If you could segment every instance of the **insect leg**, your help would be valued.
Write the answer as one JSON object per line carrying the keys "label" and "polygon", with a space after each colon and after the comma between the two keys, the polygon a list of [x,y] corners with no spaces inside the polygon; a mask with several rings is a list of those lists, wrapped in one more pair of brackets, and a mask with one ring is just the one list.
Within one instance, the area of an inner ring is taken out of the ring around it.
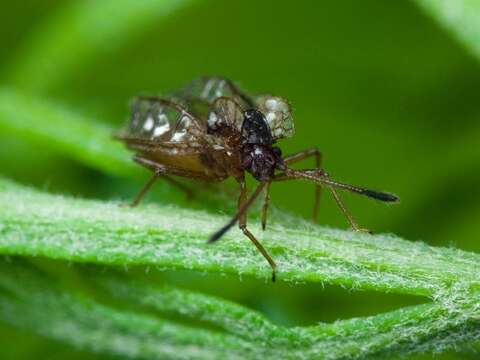
{"label": "insect leg", "polygon": [[219,180],[215,177],[208,176],[208,175],[202,172],[192,171],[165,165],[156,162],[138,155],[133,157],[134,161],[156,173],[158,177],[159,176],[172,175],[181,177],[192,178],[200,180],[210,181]]}
{"label": "insect leg", "polygon": [[380,200],[390,202],[395,201],[399,198],[393,195],[385,193],[381,193],[350,185],[337,182],[331,179],[327,173],[323,169],[305,170],[299,170],[287,169],[285,173],[276,175],[273,180],[278,181],[296,179],[303,179],[312,181],[318,184],[322,184],[330,190],[338,206],[342,213],[346,218],[351,227],[355,231],[370,232],[369,230],[359,227],[341,199],[338,194],[336,188],[340,188]]}
{"label": "insect leg", "polygon": [[246,212],[268,183],[260,183],[252,195],[247,200],[246,193],[246,185],[244,179],[239,179],[240,188],[240,192],[238,204],[238,211],[227,224],[211,236],[208,242],[211,243],[217,241],[222,236],[239,220],[239,226],[242,231],[253,243],[268,262],[272,269],[272,281],[275,281],[276,277],[276,264],[274,261],[262,245],[246,227]]}
{"label": "insect leg", "polygon": [[[322,159],[323,157],[321,152],[316,147],[308,149],[292,154],[288,156],[283,159],[286,164],[290,164],[304,160],[313,156],[315,157],[315,165],[317,169],[321,168]],[[318,183],[315,186],[315,197],[313,211],[312,216],[312,220],[315,224],[318,220],[318,216],[320,201],[321,191],[321,187]]]}
{"label": "insect leg", "polygon": [[332,195],[334,198],[337,205],[340,209],[343,214],[346,218],[349,224],[354,231],[365,232],[370,233],[370,230],[363,228],[359,227],[357,223],[354,219],[353,217],[346,207],[344,203],[339,196],[338,193],[335,188],[331,187],[329,187],[330,192],[331,191]]}
{"label": "insect leg", "polygon": [[159,177],[163,178],[182,191],[186,193],[187,199],[191,199],[193,196],[193,191],[188,187],[168,176],[160,174],[155,173],[147,182],[141,189],[129,206],[134,207],[138,205],[140,201]]}
{"label": "insect leg", "polygon": [[266,186],[264,196],[264,200],[262,208],[261,220],[262,230],[265,230],[266,228],[267,217],[269,204],[270,200],[270,188],[271,182],[268,182]]}
{"label": "insect leg", "polygon": [[157,179],[159,177],[155,172],[147,182],[141,189],[137,195],[135,197],[131,203],[130,206],[133,207],[137,206],[140,201],[148,190],[150,189],[153,184]]}
{"label": "insect leg", "polygon": [[[289,155],[283,159],[285,164],[290,164],[298,162],[304,160],[313,156],[315,157],[315,164],[317,169],[321,168],[322,157],[322,153],[316,148],[311,148]],[[321,185],[315,184],[315,192],[314,205],[312,215],[312,220],[315,224],[318,220],[318,216],[320,201],[321,189]],[[268,210],[270,198],[269,194],[270,186],[268,182],[265,194],[264,203],[262,210],[262,216],[261,221],[262,225],[262,229],[265,230],[266,226]]]}
{"label": "insect leg", "polygon": [[[272,282],[274,282],[276,278],[276,264],[263,246],[247,228],[247,221],[246,212],[245,210],[239,218],[239,227],[242,231],[252,242],[256,246],[258,250],[264,257],[270,265],[272,269]],[[238,204],[240,210],[246,201],[246,187],[245,180],[242,178],[239,182],[240,186],[240,192]],[[268,191],[268,185],[266,185],[267,189]]]}
{"label": "insect leg", "polygon": [[160,177],[164,178],[172,184],[178,188],[186,193],[188,198],[191,198],[193,195],[193,191],[189,188],[176,180],[167,175],[168,174],[185,177],[201,179],[202,180],[212,180],[202,173],[188,171],[171,167],[168,167],[145,158],[137,155],[134,157],[134,161],[146,167],[154,172],[153,176],[147,182],[133,200],[131,204],[132,207],[136,206],[158,178]]}

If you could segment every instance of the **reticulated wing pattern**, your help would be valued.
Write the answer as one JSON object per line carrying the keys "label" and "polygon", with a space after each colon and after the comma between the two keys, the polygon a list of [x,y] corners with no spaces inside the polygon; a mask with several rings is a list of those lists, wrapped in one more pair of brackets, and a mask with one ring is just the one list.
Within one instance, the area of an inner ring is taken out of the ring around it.
{"label": "reticulated wing pattern", "polygon": [[244,118],[242,109],[238,103],[231,98],[227,97],[220,97],[215,100],[212,105],[208,117],[207,124],[209,133],[214,133],[218,131],[222,131],[229,130],[232,134],[236,133],[240,135]]}
{"label": "reticulated wing pattern", "polygon": [[295,132],[293,119],[292,119],[290,106],[287,101],[279,97],[268,95],[263,95],[256,98],[257,108],[263,113],[270,128],[273,139],[276,140],[283,138],[288,138],[293,136]]}
{"label": "reticulated wing pattern", "polygon": [[179,148],[188,148],[200,147],[205,139],[206,127],[202,125],[200,121],[194,117],[181,106],[170,100],[154,97],[139,97],[134,99],[132,105],[131,118],[129,123],[128,136],[134,138],[148,140],[163,146],[173,146]]}
{"label": "reticulated wing pattern", "polygon": [[237,88],[233,82],[228,79],[220,77],[202,77],[194,80],[185,87],[176,93],[175,96],[187,100],[200,100],[212,104],[217,98],[224,97],[228,97],[234,99],[242,108],[250,108],[254,106],[254,104],[250,97]]}

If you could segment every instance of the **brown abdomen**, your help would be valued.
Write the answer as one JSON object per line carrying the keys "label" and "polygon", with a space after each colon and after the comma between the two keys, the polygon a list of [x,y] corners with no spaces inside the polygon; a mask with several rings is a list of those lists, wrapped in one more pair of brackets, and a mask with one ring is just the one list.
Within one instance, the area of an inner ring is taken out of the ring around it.
{"label": "brown abdomen", "polygon": [[141,155],[161,165],[183,171],[187,173],[197,174],[207,180],[218,181],[222,180],[228,176],[227,172],[221,167],[217,166],[216,162],[206,160],[204,155],[200,153],[190,154],[172,153],[161,151],[154,152],[148,152]]}

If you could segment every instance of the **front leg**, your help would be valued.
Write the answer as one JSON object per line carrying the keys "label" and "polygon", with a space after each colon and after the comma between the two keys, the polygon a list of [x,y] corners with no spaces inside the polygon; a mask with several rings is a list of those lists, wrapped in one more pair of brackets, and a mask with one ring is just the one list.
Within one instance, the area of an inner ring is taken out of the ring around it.
{"label": "front leg", "polygon": [[[322,153],[316,148],[312,148],[310,149],[304,150],[290,155],[284,158],[283,160],[285,164],[290,164],[298,162],[307,159],[311,157],[315,157],[315,164],[317,169],[321,169],[322,157]],[[270,198],[270,188],[271,182],[269,182],[266,187],[263,206],[262,211],[261,220],[262,228],[264,231],[266,227],[268,210]],[[315,186],[315,194],[313,211],[312,216],[312,220],[315,224],[318,219],[319,206],[320,204],[321,186],[317,184]]]}
{"label": "front leg", "polygon": [[[332,194],[337,205],[353,230],[359,232],[371,232],[367,229],[359,227],[353,217],[347,209],[337,192],[336,187],[338,187],[355,192],[355,193],[366,194],[375,193],[375,192],[350,185],[337,182],[331,179],[329,175],[322,169],[313,169],[299,170],[287,169],[287,172],[275,175],[272,181],[281,181],[299,179],[309,180],[318,183],[320,182],[327,186]],[[385,197],[387,194],[380,194]]]}
{"label": "front leg", "polygon": [[[259,251],[264,257],[272,268],[272,282],[275,282],[276,278],[276,264],[275,262],[263,246],[254,236],[247,228],[247,214],[245,210],[239,218],[239,227],[242,231],[252,242],[256,246]],[[245,178],[239,179],[240,191],[238,202],[238,208],[242,209],[247,200],[246,194],[247,194]]]}
{"label": "front leg", "polygon": [[236,178],[240,186],[240,193],[238,201],[238,212],[233,216],[229,222],[217,231],[209,238],[208,242],[211,243],[218,241],[238,220],[239,224],[239,227],[246,236],[251,240],[258,250],[268,262],[272,269],[272,281],[275,281],[276,277],[276,264],[269,254],[261,244],[247,228],[246,224],[247,222],[247,211],[262,191],[263,191],[267,183],[261,182],[251,196],[247,198],[246,186],[244,178]]}
{"label": "front leg", "polygon": [[261,218],[261,222],[262,230],[265,230],[266,228],[267,217],[269,204],[270,202],[270,188],[271,182],[268,182],[265,189],[264,196],[264,200],[262,208]]}
{"label": "front leg", "polygon": [[[311,157],[315,157],[315,168],[320,170],[323,156],[317,147],[298,152],[290,155],[284,158],[285,164],[290,164],[295,163],[307,159]],[[312,220],[315,224],[318,220],[318,216],[320,201],[321,189],[321,185],[315,184],[315,194],[313,211],[312,216]]]}

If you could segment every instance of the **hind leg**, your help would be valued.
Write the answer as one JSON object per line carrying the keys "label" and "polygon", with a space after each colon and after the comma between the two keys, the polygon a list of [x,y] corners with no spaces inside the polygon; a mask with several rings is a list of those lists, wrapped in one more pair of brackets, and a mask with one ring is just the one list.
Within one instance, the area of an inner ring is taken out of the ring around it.
{"label": "hind leg", "polygon": [[189,178],[193,178],[203,180],[218,180],[208,176],[203,173],[196,172],[163,165],[143,157],[135,155],[134,160],[141,165],[146,167],[154,172],[152,176],[141,189],[132,202],[131,205],[133,207],[137,205],[159,177],[165,178],[168,181],[182,191],[186,193],[188,198],[193,197],[193,191],[188,187],[169,176],[172,175]]}

